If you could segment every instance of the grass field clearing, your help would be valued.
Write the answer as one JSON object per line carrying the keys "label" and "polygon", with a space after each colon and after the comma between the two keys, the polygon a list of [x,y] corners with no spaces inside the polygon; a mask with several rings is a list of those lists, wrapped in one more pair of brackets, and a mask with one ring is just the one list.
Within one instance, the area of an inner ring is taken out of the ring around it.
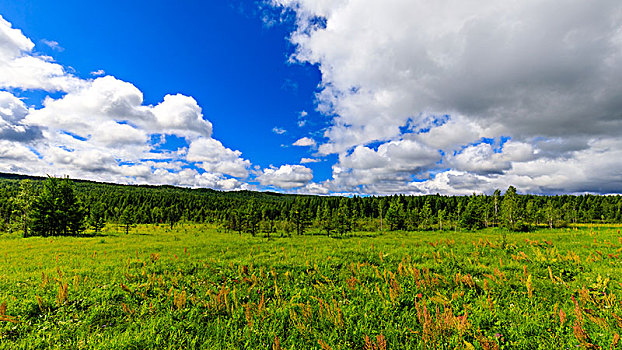
{"label": "grass field clearing", "polygon": [[503,246],[501,228],[471,232],[395,232],[380,234],[359,233],[341,238],[311,235],[269,239],[223,232],[209,226],[186,224],[174,227],[146,225],[133,228],[130,234],[116,233],[116,226],[108,226],[101,237],[37,237],[25,239],[3,235],[0,245],[0,349],[31,348],[172,349],[183,348],[230,349],[250,348],[275,349],[422,349],[455,348],[474,349],[615,347],[622,332],[622,288],[620,274],[622,243],[620,227],[587,225],[571,228],[507,234],[507,247]]}

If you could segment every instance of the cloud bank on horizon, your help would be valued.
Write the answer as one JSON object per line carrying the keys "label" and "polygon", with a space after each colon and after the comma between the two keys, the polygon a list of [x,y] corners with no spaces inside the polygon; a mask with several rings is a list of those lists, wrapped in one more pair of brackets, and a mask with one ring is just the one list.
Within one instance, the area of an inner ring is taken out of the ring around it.
{"label": "cloud bank on horizon", "polygon": [[[299,164],[278,164],[262,169],[212,136],[213,127],[194,98],[180,94],[168,94],[157,105],[145,105],[141,90],[100,70],[88,78],[80,78],[51,58],[37,53],[31,40],[0,16],[0,167],[1,171],[38,175],[52,174],[99,181],[160,184],[221,189],[273,189],[290,192],[325,194],[470,194],[515,186],[523,193],[622,193],[622,29],[622,5],[617,1],[534,1],[510,2],[445,0],[433,3],[416,0],[342,0],[338,1],[272,0],[273,7],[296,22],[289,39],[296,48],[289,61],[316,65],[323,75],[317,98],[317,109],[333,121],[322,135],[300,138],[292,145],[316,149],[315,158],[302,158]],[[304,165],[327,159],[336,159],[330,180],[314,183],[312,170]],[[44,91],[49,93],[39,108],[28,106],[18,97],[18,91]],[[173,149],[163,147],[169,138],[181,139],[186,146]],[[285,129],[269,125],[276,135],[286,133]]]}

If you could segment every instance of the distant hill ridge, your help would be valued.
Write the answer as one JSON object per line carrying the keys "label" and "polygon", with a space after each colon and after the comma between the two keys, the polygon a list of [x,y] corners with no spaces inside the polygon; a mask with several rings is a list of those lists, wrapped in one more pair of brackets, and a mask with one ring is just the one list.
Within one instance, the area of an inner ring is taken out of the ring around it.
{"label": "distant hill ridge", "polygon": [[[77,179],[70,178],[77,186],[78,191],[82,186],[81,185],[108,186],[126,188],[136,188],[179,191],[183,192],[206,193],[225,196],[224,197],[270,197],[274,198],[283,197],[308,196],[310,195],[303,195],[285,194],[269,191],[264,192],[260,191],[243,190],[237,191],[228,191],[216,190],[208,188],[190,188],[171,185],[128,184],[121,184],[109,182],[100,182],[91,180]],[[19,181],[24,180],[43,181],[47,177],[10,173],[0,172],[0,180],[14,180]]]}

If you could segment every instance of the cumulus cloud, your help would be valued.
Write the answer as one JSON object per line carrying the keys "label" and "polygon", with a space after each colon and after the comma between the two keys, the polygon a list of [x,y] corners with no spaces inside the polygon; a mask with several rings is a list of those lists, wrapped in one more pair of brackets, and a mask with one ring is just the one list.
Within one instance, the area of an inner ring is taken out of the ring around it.
{"label": "cumulus cloud", "polygon": [[10,141],[30,142],[43,136],[39,128],[26,125],[22,122],[28,113],[28,111],[24,103],[19,99],[10,93],[5,91],[0,91],[0,139]]}
{"label": "cumulus cloud", "polygon": [[[366,174],[349,185],[380,185],[383,180],[370,177],[370,173],[390,170],[393,164],[373,150],[360,148],[371,144],[407,140],[439,150],[445,154],[427,182],[393,184],[395,191],[424,192],[434,187],[451,186],[459,194],[465,185],[483,188],[515,181],[525,183],[525,189],[552,190],[545,177],[520,173],[525,164],[571,164],[564,167],[573,174],[587,167],[594,161],[581,155],[596,153],[615,163],[616,148],[595,151],[600,142],[613,143],[622,131],[622,83],[622,3],[612,0],[598,0],[594,2],[533,1],[513,2],[443,0],[432,3],[420,0],[392,0],[379,2],[367,0],[315,1],[309,0],[273,0],[273,4],[295,15],[297,27],[289,39],[296,46],[291,61],[316,64],[322,73],[322,80],[317,98],[319,111],[333,117],[332,126],[324,133],[329,141],[319,146],[319,153],[339,153],[340,161],[334,169],[333,184],[341,181],[343,169],[367,169]],[[497,153],[489,145],[477,143],[483,138],[498,140],[508,136],[521,147],[520,154]],[[413,131],[409,126],[426,124],[427,119],[449,115],[448,122]],[[585,191],[593,191],[592,181],[613,181],[609,177],[593,172],[591,180],[581,179]],[[557,176],[558,188],[581,189],[575,180]]]}
{"label": "cumulus cloud", "polygon": [[[93,79],[83,79],[70,74],[50,57],[42,56],[33,51],[34,43],[0,16],[0,88],[10,91],[0,91],[0,168],[4,171],[38,175],[68,175],[75,178],[126,183],[169,184],[192,187],[208,187],[227,190],[252,188],[243,182],[249,175],[250,162],[242,157],[241,152],[226,147],[212,136],[212,124],[204,118],[201,108],[194,98],[178,94],[166,95],[156,106],[144,104],[142,92],[132,84],[104,74],[103,70],[92,73]],[[14,89],[25,90],[63,91],[60,97],[45,97],[40,107],[28,107],[15,94]],[[186,142],[176,149],[158,149],[166,142],[168,134]],[[52,48],[58,48],[58,42],[41,41]]]}
{"label": "cumulus cloud", "polygon": [[191,142],[186,158],[188,161],[200,163],[198,165],[207,171],[215,173],[226,174],[236,177],[244,178],[248,176],[248,170],[251,165],[250,161],[241,158],[241,152],[232,150],[223,146],[220,141],[213,139],[202,138]]}
{"label": "cumulus cloud", "polygon": [[313,179],[313,175],[312,170],[304,166],[298,165],[286,165],[279,166],[279,168],[271,167],[263,169],[262,173],[257,176],[256,179],[262,186],[273,186],[285,189],[291,189],[304,186]]}
{"label": "cumulus cloud", "polygon": [[302,188],[301,189],[297,191],[302,194],[319,195],[326,195],[330,194],[330,192],[328,188],[323,184],[313,183],[309,183]]}
{"label": "cumulus cloud", "polygon": [[337,164],[333,165],[333,178],[325,184],[334,192],[348,192],[382,194],[404,192],[404,186],[416,175],[431,170],[441,158],[439,152],[420,143],[408,140],[386,142],[380,145],[377,150],[364,146],[359,145],[350,153],[341,153]]}
{"label": "cumulus cloud", "polygon": [[83,81],[70,74],[68,74],[62,66],[53,62],[52,58],[33,54],[34,43],[28,38],[18,29],[13,28],[10,23],[0,16],[0,88],[39,89],[50,91],[71,91],[82,86]]}
{"label": "cumulus cloud", "polygon": [[167,133],[193,138],[201,136],[208,138],[211,137],[212,129],[212,124],[203,118],[202,109],[192,97],[177,94],[175,95],[166,95],[163,102],[153,108],[153,113],[157,122],[154,127]]}
{"label": "cumulus cloud", "polygon": [[295,146],[308,147],[312,147],[316,145],[316,141],[308,137],[304,137],[299,139],[292,144]]}

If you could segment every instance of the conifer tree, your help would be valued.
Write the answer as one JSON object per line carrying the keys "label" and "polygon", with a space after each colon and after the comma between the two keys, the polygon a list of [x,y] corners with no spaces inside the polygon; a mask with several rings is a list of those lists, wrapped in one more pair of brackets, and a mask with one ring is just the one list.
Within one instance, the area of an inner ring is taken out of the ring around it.
{"label": "conifer tree", "polygon": [[30,230],[33,235],[54,236],[71,234],[76,235],[84,230],[84,211],[80,202],[75,194],[73,185],[68,178],[59,179],[53,177],[49,177],[43,182],[43,187],[39,195],[35,197],[32,203],[31,211]]}

